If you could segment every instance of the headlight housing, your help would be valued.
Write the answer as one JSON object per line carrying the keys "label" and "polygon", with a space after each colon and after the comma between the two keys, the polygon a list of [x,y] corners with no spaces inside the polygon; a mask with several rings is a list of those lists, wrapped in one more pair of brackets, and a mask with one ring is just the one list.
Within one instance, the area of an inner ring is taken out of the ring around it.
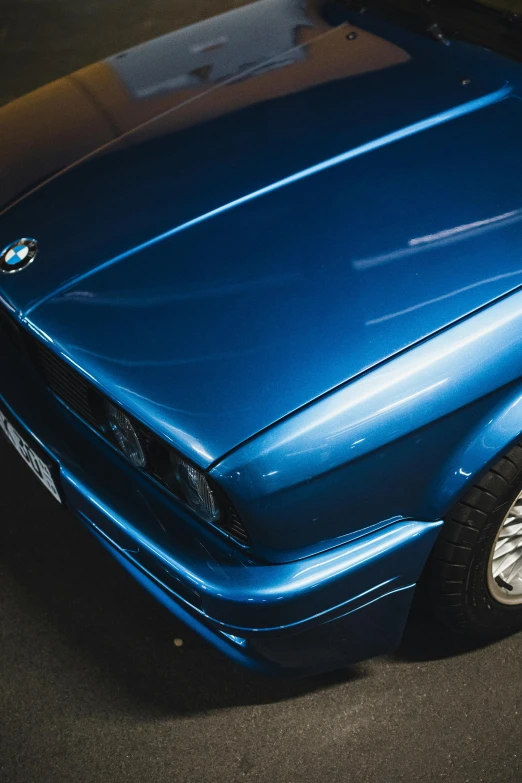
{"label": "headlight housing", "polygon": [[145,468],[147,463],[146,457],[137,431],[130,419],[126,414],[111,403],[107,401],[106,406],[106,412],[109,429],[118,447],[131,464],[138,468]]}
{"label": "headlight housing", "polygon": [[[187,507],[201,520],[214,526],[243,545],[248,545],[251,541],[237,514],[223,493],[203,471],[180,455],[165,442],[110,401],[99,397],[97,403],[93,401],[93,405],[100,430],[134,467],[149,475],[164,487]],[[100,394],[93,390],[94,395]]]}
{"label": "headlight housing", "polygon": [[197,518],[211,525],[244,546],[250,545],[250,538],[240,518],[222,490],[206,473],[176,452],[171,446],[115,403],[111,401],[80,372],[42,342],[20,328],[19,324],[6,316],[0,307],[1,324],[16,347],[30,358],[49,389],[67,409],[119,451],[134,468],[149,476],[188,508]]}
{"label": "headlight housing", "polygon": [[185,501],[200,518],[207,522],[218,523],[222,513],[215,493],[203,473],[183,459],[179,459],[176,474],[177,481]]}

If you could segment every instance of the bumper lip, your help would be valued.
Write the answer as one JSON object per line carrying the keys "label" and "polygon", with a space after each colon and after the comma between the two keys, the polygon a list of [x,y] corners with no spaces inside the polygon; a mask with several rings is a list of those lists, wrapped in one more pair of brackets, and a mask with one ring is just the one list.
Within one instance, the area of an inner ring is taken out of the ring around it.
{"label": "bumper lip", "polygon": [[[389,627],[382,640],[372,638],[362,641],[364,652],[357,652],[361,647],[360,637],[354,653],[325,651],[314,649],[310,652],[310,640],[313,648],[321,647],[321,638],[317,646],[317,627],[310,633],[290,635],[290,657],[284,636],[282,645],[280,636],[265,633],[258,637],[248,634],[244,637],[233,635],[206,623],[193,614],[193,607],[185,607],[180,604],[180,597],[171,595],[156,578],[116,549],[111,541],[82,516],[82,519],[99,542],[135,580],[173,615],[236,663],[255,671],[260,674],[274,676],[286,676],[290,674],[304,676],[355,663],[364,658],[393,651],[399,643],[408,612],[401,612],[398,622],[391,625],[391,641]],[[386,614],[386,599],[405,596],[401,604],[408,609],[415,589],[415,584],[397,588],[388,593],[372,599],[333,622],[329,621],[319,626],[319,632],[330,625],[334,625],[334,640],[339,631],[337,625],[346,628],[346,619],[351,630],[364,629],[365,617],[376,605],[385,623],[383,609]],[[355,614],[355,625],[351,620]]]}
{"label": "bumper lip", "polygon": [[[206,558],[198,551],[176,550],[175,545],[166,549],[136,528],[135,524],[106,505],[66,470],[62,470],[62,479],[68,506],[129,563],[145,573],[176,601],[185,606],[204,623],[219,631],[233,635],[282,635],[299,633],[343,616],[387,595],[415,585],[442,522],[401,521],[344,545],[301,560],[282,564],[266,564],[233,557],[219,561],[208,553]],[[180,590],[181,586],[188,592],[189,600]]]}
{"label": "bumper lip", "polygon": [[282,667],[276,663],[265,659],[249,646],[246,639],[234,636],[218,630],[214,629],[193,614],[194,607],[183,607],[180,596],[170,595],[165,586],[158,582],[150,573],[139,567],[121,552],[117,550],[111,541],[93,526],[82,514],[82,519],[100,543],[134,579],[171,613],[215,647],[237,663],[264,674],[276,676],[282,673]]}

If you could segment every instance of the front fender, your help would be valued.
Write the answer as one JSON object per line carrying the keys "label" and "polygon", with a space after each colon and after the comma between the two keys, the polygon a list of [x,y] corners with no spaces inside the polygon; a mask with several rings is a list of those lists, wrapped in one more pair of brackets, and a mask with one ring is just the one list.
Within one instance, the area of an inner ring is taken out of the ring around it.
{"label": "front fender", "polygon": [[211,474],[224,486],[251,533],[255,546],[269,558],[291,558],[339,544],[394,520],[407,518],[430,521],[440,519],[469,483],[505,450],[521,431],[522,359],[522,291],[515,292],[319,399],[243,445],[213,467]]}
{"label": "front fender", "polygon": [[442,515],[454,505],[489,467],[505,454],[520,437],[522,430],[522,383],[516,383],[505,389],[500,399],[495,398],[495,402],[487,411],[485,416],[480,419],[465,441],[459,444],[432,483],[428,496],[432,498],[431,503]]}

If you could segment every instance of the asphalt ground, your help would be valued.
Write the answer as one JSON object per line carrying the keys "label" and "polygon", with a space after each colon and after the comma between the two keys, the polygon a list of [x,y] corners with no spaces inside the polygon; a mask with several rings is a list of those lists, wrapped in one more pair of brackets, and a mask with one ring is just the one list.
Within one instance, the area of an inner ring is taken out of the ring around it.
{"label": "asphalt ground", "polygon": [[[370,783],[449,781],[453,783],[514,783],[522,779],[522,634],[481,648],[456,639],[431,620],[422,605],[414,612],[399,652],[337,673],[304,680],[266,679],[235,666],[157,605],[110,557],[74,517],[55,503],[9,446],[0,437],[0,782],[5,783],[140,783],[248,781]],[[93,60],[241,2],[138,0],[0,0],[0,103]]]}

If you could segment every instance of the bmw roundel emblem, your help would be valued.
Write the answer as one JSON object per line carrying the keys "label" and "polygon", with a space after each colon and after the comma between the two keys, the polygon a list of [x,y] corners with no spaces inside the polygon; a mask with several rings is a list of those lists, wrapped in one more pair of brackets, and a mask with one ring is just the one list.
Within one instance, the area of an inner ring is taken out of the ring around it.
{"label": "bmw roundel emblem", "polygon": [[8,245],[0,254],[0,272],[11,274],[21,271],[31,264],[34,260],[38,252],[38,244],[36,240],[29,238],[22,238]]}

